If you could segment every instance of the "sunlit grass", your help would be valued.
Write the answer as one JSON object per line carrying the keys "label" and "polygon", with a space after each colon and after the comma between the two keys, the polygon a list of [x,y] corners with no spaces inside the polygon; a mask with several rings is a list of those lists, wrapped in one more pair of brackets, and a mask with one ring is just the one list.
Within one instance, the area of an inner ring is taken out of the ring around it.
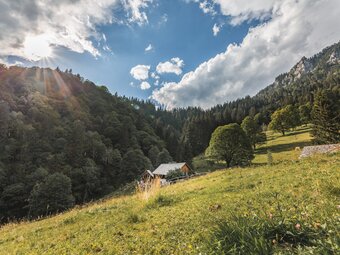
{"label": "sunlit grass", "polygon": [[267,138],[267,142],[264,144],[257,147],[255,151],[255,159],[251,162],[254,164],[267,164],[268,162],[267,157],[268,149],[271,153],[273,158],[273,164],[285,160],[297,160],[304,146],[312,145],[312,138],[310,134],[311,128],[308,126],[300,126],[296,130],[287,132],[284,137],[281,133],[277,133],[272,131],[266,131]]}

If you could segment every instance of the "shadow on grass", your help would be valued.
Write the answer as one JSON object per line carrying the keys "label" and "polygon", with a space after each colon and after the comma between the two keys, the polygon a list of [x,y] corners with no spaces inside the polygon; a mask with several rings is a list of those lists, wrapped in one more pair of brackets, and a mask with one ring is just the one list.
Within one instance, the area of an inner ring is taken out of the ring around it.
{"label": "shadow on grass", "polygon": [[285,151],[289,151],[293,150],[297,147],[300,147],[301,149],[305,146],[311,145],[313,143],[309,142],[288,142],[290,143],[283,144],[271,145],[263,147],[256,149],[256,154],[267,154],[268,149],[272,152],[276,153]]}
{"label": "shadow on grass", "polygon": [[300,129],[295,131],[291,131],[287,133],[286,133],[284,137],[290,136],[297,135],[301,134],[306,133],[311,130],[310,129],[309,127],[308,127],[304,129]]}

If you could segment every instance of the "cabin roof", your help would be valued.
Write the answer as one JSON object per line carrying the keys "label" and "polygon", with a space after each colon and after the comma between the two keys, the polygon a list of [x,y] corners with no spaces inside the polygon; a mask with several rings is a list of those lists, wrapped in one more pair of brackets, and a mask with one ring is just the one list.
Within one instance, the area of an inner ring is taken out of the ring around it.
{"label": "cabin roof", "polygon": [[154,175],[150,170],[146,170],[146,174],[147,172],[153,179]]}
{"label": "cabin roof", "polygon": [[181,169],[186,163],[184,162],[182,163],[174,163],[162,164],[155,170],[154,170],[153,174],[156,175],[167,175],[170,171],[175,170]]}
{"label": "cabin roof", "polygon": [[308,157],[314,154],[319,153],[330,153],[340,151],[340,144],[329,144],[327,145],[307,146],[304,147],[299,158],[303,158]]}

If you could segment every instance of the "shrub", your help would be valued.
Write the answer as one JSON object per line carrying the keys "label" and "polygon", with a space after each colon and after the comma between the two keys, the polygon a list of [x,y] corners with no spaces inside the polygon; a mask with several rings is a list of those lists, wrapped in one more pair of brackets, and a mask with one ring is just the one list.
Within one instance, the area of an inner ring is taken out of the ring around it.
{"label": "shrub", "polygon": [[313,247],[317,246],[318,241],[326,236],[326,231],[323,229],[312,228],[308,224],[302,223],[298,224],[287,220],[279,219],[266,220],[258,218],[235,217],[227,221],[219,223],[215,229],[207,245],[207,253],[212,254],[271,254],[275,251],[283,248],[291,253],[302,247]]}
{"label": "shrub", "polygon": [[147,208],[156,208],[166,206],[171,206],[169,205],[173,204],[174,200],[168,196],[167,196],[160,194],[158,195],[152,199],[147,203]]}
{"label": "shrub", "polygon": [[179,177],[182,177],[186,175],[179,169],[177,170],[173,170],[169,171],[167,175],[166,174],[166,179],[169,180]]}

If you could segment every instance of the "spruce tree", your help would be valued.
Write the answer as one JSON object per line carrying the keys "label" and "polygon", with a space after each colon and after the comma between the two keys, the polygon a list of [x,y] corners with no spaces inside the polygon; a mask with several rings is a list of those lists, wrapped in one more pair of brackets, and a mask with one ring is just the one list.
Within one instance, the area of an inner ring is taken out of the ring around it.
{"label": "spruce tree", "polygon": [[313,127],[312,134],[314,138],[314,142],[317,144],[322,144],[339,143],[340,141],[340,95],[339,91],[334,92],[329,90],[325,90],[317,92],[315,99],[312,112],[312,119]]}

